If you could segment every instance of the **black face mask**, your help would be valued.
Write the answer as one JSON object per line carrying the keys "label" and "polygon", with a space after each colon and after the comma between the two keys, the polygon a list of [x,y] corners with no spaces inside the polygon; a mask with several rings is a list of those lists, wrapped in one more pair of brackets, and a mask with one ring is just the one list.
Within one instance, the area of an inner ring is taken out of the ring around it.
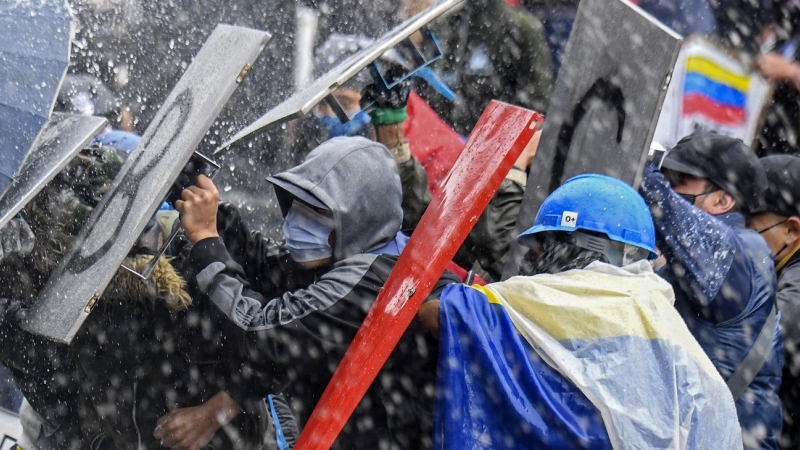
{"label": "black face mask", "polygon": [[[776,227],[785,223],[790,219],[788,218],[785,219],[766,228],[756,231],[760,234],[762,234]],[[778,255],[780,255],[788,246],[788,244],[784,244],[784,246],[780,248],[777,252],[772,255],[775,262],[778,262]]]}

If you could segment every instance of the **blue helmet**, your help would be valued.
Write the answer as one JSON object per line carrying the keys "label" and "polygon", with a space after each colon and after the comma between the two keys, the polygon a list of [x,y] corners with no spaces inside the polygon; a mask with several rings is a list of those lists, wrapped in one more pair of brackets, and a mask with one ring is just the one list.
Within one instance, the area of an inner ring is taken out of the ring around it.
{"label": "blue helmet", "polygon": [[[571,234],[580,230],[603,234],[610,240],[630,245],[649,252],[649,258],[655,258],[655,232],[652,217],[648,207],[642,198],[632,187],[621,181],[604,175],[594,174],[587,174],[571,178],[547,197],[541,206],[532,227],[520,235],[518,239],[521,244],[529,246],[537,233],[558,231]],[[589,236],[584,233],[576,233],[587,238],[574,242],[579,246],[602,252],[602,245],[593,247]]]}

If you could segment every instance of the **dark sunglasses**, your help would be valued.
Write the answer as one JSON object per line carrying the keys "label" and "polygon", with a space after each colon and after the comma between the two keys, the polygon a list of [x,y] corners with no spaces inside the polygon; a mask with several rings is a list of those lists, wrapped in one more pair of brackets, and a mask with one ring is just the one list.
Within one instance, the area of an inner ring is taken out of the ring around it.
{"label": "dark sunglasses", "polygon": [[722,189],[715,189],[699,194],[694,194],[676,193],[681,197],[688,201],[690,204],[694,205],[698,197],[701,197],[715,192],[720,190]]}

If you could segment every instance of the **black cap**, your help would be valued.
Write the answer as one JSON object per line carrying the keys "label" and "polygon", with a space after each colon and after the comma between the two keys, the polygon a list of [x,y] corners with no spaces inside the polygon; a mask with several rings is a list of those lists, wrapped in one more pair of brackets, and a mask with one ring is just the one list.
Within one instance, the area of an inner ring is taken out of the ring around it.
{"label": "black cap", "polygon": [[775,155],[761,158],[760,161],[766,173],[768,181],[768,188],[763,197],[762,207],[756,212],[769,212],[788,217],[800,217],[800,157],[792,155]]}
{"label": "black cap", "polygon": [[709,180],[731,195],[737,202],[743,211],[749,211],[760,204],[761,197],[767,188],[767,180],[765,172],[753,150],[740,140],[710,132],[697,132],[680,140],[673,149],[668,152],[661,167],[674,171]]}

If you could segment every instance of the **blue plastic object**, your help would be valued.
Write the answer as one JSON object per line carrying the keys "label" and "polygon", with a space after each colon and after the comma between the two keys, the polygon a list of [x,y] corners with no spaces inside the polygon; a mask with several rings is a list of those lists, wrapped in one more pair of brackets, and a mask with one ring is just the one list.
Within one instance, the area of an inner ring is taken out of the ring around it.
{"label": "blue plastic object", "polygon": [[135,133],[118,130],[112,130],[98,135],[92,142],[93,145],[101,145],[115,148],[130,154],[140,142],[141,136]]}
{"label": "blue plastic object", "polygon": [[604,175],[594,174],[586,174],[571,178],[547,197],[541,206],[534,221],[534,225],[518,237],[523,246],[535,233],[558,231],[571,233],[577,230],[583,230],[604,233],[609,239],[648,250],[655,258],[655,232],[652,217],[647,206],[642,198],[632,187],[621,181]]}
{"label": "blue plastic object", "polygon": [[278,446],[279,450],[289,450],[290,448],[288,442],[285,437],[281,426],[277,411],[274,405],[272,393],[266,398],[267,402],[273,421],[275,427],[276,435],[276,442]]}

